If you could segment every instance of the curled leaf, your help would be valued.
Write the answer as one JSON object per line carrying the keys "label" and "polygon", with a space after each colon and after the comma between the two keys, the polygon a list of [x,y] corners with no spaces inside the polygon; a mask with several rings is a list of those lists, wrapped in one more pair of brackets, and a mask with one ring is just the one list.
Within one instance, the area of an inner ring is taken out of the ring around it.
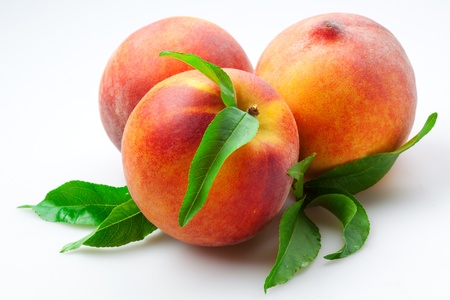
{"label": "curled leaf", "polygon": [[320,249],[320,235],[319,230],[315,224],[308,218],[304,212],[303,208],[304,198],[287,208],[282,217],[279,227],[279,247],[276,261],[271,271],[265,281],[264,288],[265,292],[270,288],[286,282],[292,278],[298,270],[307,266],[316,258]]}
{"label": "curled leaf", "polygon": [[325,256],[326,259],[332,260],[346,257],[358,251],[364,244],[369,234],[370,228],[370,223],[366,212],[363,207],[354,196],[346,192],[332,189],[325,189],[320,191],[320,194],[315,197],[307,206],[308,207],[320,206],[326,209],[335,215],[339,219],[343,226],[343,233],[344,245],[339,251]]}
{"label": "curled leaf", "polygon": [[303,196],[304,175],[307,169],[316,155],[316,153],[315,153],[308,157],[307,157],[293,166],[288,170],[288,174],[293,178],[295,179],[293,185],[293,189],[294,195],[297,199],[301,199]]}

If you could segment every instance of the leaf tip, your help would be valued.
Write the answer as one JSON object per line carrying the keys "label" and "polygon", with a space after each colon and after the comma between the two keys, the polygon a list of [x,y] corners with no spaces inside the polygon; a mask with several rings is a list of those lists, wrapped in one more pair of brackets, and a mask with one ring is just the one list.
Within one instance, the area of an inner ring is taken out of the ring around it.
{"label": "leaf tip", "polygon": [[338,254],[339,253],[334,253],[326,255],[322,258],[329,260],[335,260],[341,258]]}
{"label": "leaf tip", "polygon": [[188,217],[187,215],[181,214],[181,211],[179,215],[178,222],[179,226],[183,228],[184,227],[189,223],[192,218],[193,217]]}
{"label": "leaf tip", "polygon": [[431,116],[428,117],[428,121],[434,125],[435,124],[438,117],[438,113],[436,112],[433,113],[429,115]]}
{"label": "leaf tip", "polygon": [[72,250],[68,247],[70,245],[66,245],[64,246],[63,246],[61,250],[60,249],[59,253],[66,253]]}
{"label": "leaf tip", "polygon": [[69,244],[64,245],[60,251],[60,253],[65,253],[80,248],[80,247],[86,238],[81,240],[80,241],[68,243]]}
{"label": "leaf tip", "polygon": [[267,291],[271,288],[275,286],[277,284],[274,284],[270,282],[267,279],[266,282],[264,284],[264,294],[267,294]]}
{"label": "leaf tip", "polygon": [[31,208],[35,207],[35,205],[34,205],[21,205],[16,208],[28,208],[26,209]]}
{"label": "leaf tip", "polygon": [[164,50],[166,51],[161,51],[159,54],[159,56],[169,56],[174,53],[176,52],[170,51]]}

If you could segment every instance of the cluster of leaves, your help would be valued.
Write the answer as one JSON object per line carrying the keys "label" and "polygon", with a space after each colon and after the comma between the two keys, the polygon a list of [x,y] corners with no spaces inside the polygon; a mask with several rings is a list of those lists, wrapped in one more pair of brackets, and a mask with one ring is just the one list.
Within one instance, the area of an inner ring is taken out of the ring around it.
{"label": "cluster of leaves", "polygon": [[[434,112],[429,117],[421,131],[404,145],[395,151],[373,155],[338,167],[311,181],[304,182],[304,174],[314,157],[314,154],[293,166],[288,173],[295,179],[292,188],[296,201],[284,212],[279,225],[279,241],[278,254],[273,267],[265,281],[264,290],[286,282],[293,277],[298,270],[305,267],[316,258],[321,246],[319,229],[306,215],[305,210],[311,207],[318,206],[324,207],[337,217],[343,226],[344,245],[340,250],[324,257],[331,260],[343,258],[359,250],[364,244],[369,234],[370,226],[368,217],[363,207],[353,195],[372,186],[388,172],[400,154],[414,145],[433,128],[438,115]],[[43,201],[36,205],[25,205],[20,208],[30,208],[45,221],[96,226],[95,230],[84,238],[64,246],[60,252],[72,251],[83,245],[95,247],[115,247],[143,239],[158,228],[145,218],[131,197],[126,186],[120,188],[80,181],[70,181],[49,192]],[[181,60],[196,68],[221,87],[221,94],[225,107],[214,119],[208,127],[190,167],[188,188],[179,215],[179,226],[185,226],[202,207],[207,200],[209,189],[222,164],[231,153],[252,139],[258,131],[259,122],[251,113],[237,109],[233,85],[225,72],[218,67],[200,59],[194,55],[171,52],[164,52],[160,55],[170,56]]]}
{"label": "cluster of leaves", "polygon": [[278,255],[275,264],[265,282],[264,288],[266,292],[268,288],[289,281],[299,269],[305,267],[316,258],[321,246],[319,228],[305,215],[305,208],[320,206],[326,209],[336,216],[343,226],[343,232],[344,246],[338,251],[323,257],[330,260],[343,258],[356,252],[363,246],[369,234],[370,228],[370,223],[364,207],[356,199],[355,194],[372,186],[376,183],[389,171],[400,154],[412,147],[433,128],[437,118],[437,114],[433,112],[428,118],[425,124],[419,133],[397,150],[391,152],[372,155],[337,167],[317,178],[304,183],[303,176],[315,155],[308,157],[291,168],[288,173],[295,179],[293,187],[294,196],[298,201],[286,209],[280,222],[280,234]]}
{"label": "cluster of leaves", "polygon": [[36,205],[23,205],[18,208],[31,208],[40,217],[45,221],[54,222],[61,222],[76,225],[83,225],[96,226],[96,229],[91,233],[78,241],[67,244],[61,249],[61,252],[66,252],[77,249],[82,245],[96,247],[115,247],[124,245],[132,242],[141,240],[158,228],[146,219],[130,196],[127,187],[115,187],[75,180],[70,181],[47,193],[45,199]]}

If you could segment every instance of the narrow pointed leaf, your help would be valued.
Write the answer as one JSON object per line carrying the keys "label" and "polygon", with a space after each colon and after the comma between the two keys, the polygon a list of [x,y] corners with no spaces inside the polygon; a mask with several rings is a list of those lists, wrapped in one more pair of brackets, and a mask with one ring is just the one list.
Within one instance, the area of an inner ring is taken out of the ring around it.
{"label": "narrow pointed leaf", "polygon": [[178,59],[186,63],[201,72],[207,77],[217,84],[220,88],[222,100],[227,107],[232,106],[236,106],[236,98],[234,88],[232,83],[228,75],[219,67],[209,62],[208,62],[193,54],[182,53],[169,51],[164,51],[160,53],[160,56],[167,56]]}
{"label": "narrow pointed leaf", "polygon": [[343,226],[343,233],[344,245],[339,251],[325,256],[326,259],[332,260],[346,257],[358,251],[364,244],[369,234],[370,228],[370,223],[367,214],[363,207],[354,196],[343,191],[330,189],[320,191],[321,194],[309,203],[307,207],[321,206],[328,210],[332,213],[339,219]]}
{"label": "narrow pointed leaf", "polygon": [[437,118],[437,113],[433,113],[428,118],[424,126],[418,134],[398,149],[392,152],[377,154],[369,156],[363,158],[337,167],[315,179],[305,183],[305,188],[317,189],[320,188],[335,188],[355,194],[370,187],[379,181],[389,171],[400,154],[410,148],[423,138],[435,125]]}
{"label": "narrow pointed leaf", "polygon": [[43,201],[36,205],[23,205],[18,208],[31,208],[38,216],[47,221],[54,222],[62,222],[70,224],[87,225],[97,226],[106,219],[115,207],[131,199],[131,197],[126,186],[121,188],[81,181],[69,181],[48,193]]}
{"label": "narrow pointed leaf", "polygon": [[179,222],[180,226],[185,226],[203,206],[206,201],[209,191],[216,176],[227,157],[236,150],[251,140],[256,135],[259,125],[258,120],[249,114],[234,107],[228,107],[218,113],[206,130],[202,140],[191,164],[188,180],[188,188],[179,215]]}
{"label": "narrow pointed leaf", "polygon": [[308,157],[307,157],[293,166],[288,170],[288,174],[293,178],[295,179],[293,185],[293,189],[294,195],[297,199],[301,199],[303,196],[304,174],[311,163],[316,154],[315,153]]}
{"label": "narrow pointed leaf", "polygon": [[124,245],[132,242],[141,240],[158,228],[155,226],[146,219],[132,199],[114,208],[110,215],[98,226],[98,228],[87,236],[75,242],[67,244],[62,248],[61,252],[66,252],[77,249],[82,245],[94,247],[115,247]]}
{"label": "narrow pointed leaf", "polygon": [[270,288],[286,282],[292,278],[298,270],[307,266],[316,258],[320,249],[320,235],[319,230],[315,224],[305,215],[303,208],[303,199],[287,208],[282,217],[279,227],[279,247],[276,261],[270,273],[265,281],[264,288],[265,292]]}

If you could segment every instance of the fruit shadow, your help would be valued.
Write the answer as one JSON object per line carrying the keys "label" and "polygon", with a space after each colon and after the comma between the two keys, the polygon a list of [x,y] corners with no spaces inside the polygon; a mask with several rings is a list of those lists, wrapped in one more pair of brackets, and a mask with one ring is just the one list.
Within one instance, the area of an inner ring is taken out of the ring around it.
{"label": "fruit shadow", "polygon": [[112,248],[100,248],[81,246],[79,249],[65,253],[65,255],[79,255],[102,260],[109,260],[131,255],[135,256],[148,257],[153,257],[164,252],[170,254],[161,258],[166,263],[182,269],[181,272],[186,272],[190,274],[201,265],[207,266],[208,274],[216,274],[216,272],[226,272],[233,269],[249,272],[256,272],[263,276],[268,274],[276,259],[278,248],[278,228],[281,217],[284,210],[281,210],[273,220],[268,224],[253,238],[245,242],[231,246],[213,247],[209,247],[197,246],[181,242],[158,230],[152,233],[143,240]]}
{"label": "fruit shadow", "polygon": [[[289,195],[280,211],[271,222],[264,227],[256,236],[245,242],[236,245],[219,247],[206,247],[191,245],[178,241],[159,230],[157,230],[141,241],[131,243],[120,247],[108,248],[95,248],[83,246],[77,250],[68,252],[67,254],[83,253],[89,255],[118,255],[135,251],[139,251],[152,252],[152,248],[159,252],[162,248],[179,247],[175,252],[180,253],[186,260],[186,258],[218,264],[253,266],[270,270],[275,262],[278,253],[279,233],[279,226],[283,213],[288,207],[294,203],[294,199],[293,195]],[[322,237],[321,242],[322,246],[318,256],[309,266],[297,272],[300,274],[305,271],[319,259],[323,259],[324,255],[337,251],[343,246],[342,231],[342,226],[336,218],[331,213],[320,207],[306,209],[306,214],[318,227]],[[327,264],[333,262],[327,261]]]}
{"label": "fruit shadow", "polygon": [[219,263],[224,260],[228,263],[234,263],[238,264],[247,263],[253,263],[259,265],[264,262],[272,266],[276,258],[278,247],[278,227],[284,210],[291,202],[286,201],[284,206],[271,222],[264,227],[256,236],[249,240],[236,245],[217,247],[206,247],[193,245],[181,242],[171,237],[158,229],[146,237],[144,240],[131,243],[118,247],[111,247],[101,248],[81,246],[80,248],[66,253],[67,254],[106,255],[118,255],[135,251],[143,251],[148,252],[158,248],[160,249],[154,251],[159,251],[164,248],[179,247],[175,252],[181,253],[184,257],[189,256],[192,258],[200,257],[203,259],[209,259],[215,262]]}
{"label": "fruit shadow", "polygon": [[266,225],[256,236],[247,241],[235,245],[216,247],[205,247],[186,244],[183,244],[188,255],[196,257],[201,257],[202,260],[206,259],[218,264],[223,263],[241,265],[252,265],[263,266],[269,269],[273,264],[277,256],[279,236],[279,224],[283,213],[285,209],[292,202],[286,201],[284,206],[271,222]]}
{"label": "fruit shadow", "polygon": [[[276,260],[278,250],[279,234],[279,224],[285,209],[294,203],[294,198],[291,194],[286,200],[284,206],[272,221],[253,238],[245,242],[233,246],[217,247],[206,247],[190,245],[179,241],[158,230],[154,232],[141,241],[114,248],[100,248],[82,247],[66,254],[79,254],[97,257],[107,257],[115,259],[116,256],[131,255],[151,256],[167,249],[171,254],[170,258],[165,257],[169,263],[183,268],[184,272],[197,272],[199,264],[208,266],[206,274],[194,276],[214,276],[218,272],[226,274],[237,272],[243,276],[250,274],[257,274],[263,280],[268,275]],[[309,218],[318,226],[322,236],[322,247],[317,258],[311,262],[308,266],[301,269],[295,274],[294,278],[301,278],[304,272],[308,272],[309,268],[316,268],[322,265],[333,265],[339,262],[324,260],[323,256],[340,249],[342,240],[342,227],[335,217],[325,210],[320,208],[313,208],[306,211]]]}
{"label": "fruit shadow", "polygon": [[[278,253],[279,233],[279,226],[284,210],[294,203],[294,198],[291,194],[286,201],[283,207],[274,219],[253,238],[250,240],[236,245],[221,247],[203,247],[184,244],[189,255],[203,259],[209,259],[215,262],[224,262],[239,265],[256,265],[270,270],[274,264]],[[333,214],[319,207],[306,210],[307,216],[317,225],[322,236],[322,246],[317,259],[323,259],[322,256],[337,251],[343,246],[342,229],[343,229],[341,224]],[[309,266],[299,271],[300,274],[309,268]],[[310,266],[316,261],[314,259]]]}

